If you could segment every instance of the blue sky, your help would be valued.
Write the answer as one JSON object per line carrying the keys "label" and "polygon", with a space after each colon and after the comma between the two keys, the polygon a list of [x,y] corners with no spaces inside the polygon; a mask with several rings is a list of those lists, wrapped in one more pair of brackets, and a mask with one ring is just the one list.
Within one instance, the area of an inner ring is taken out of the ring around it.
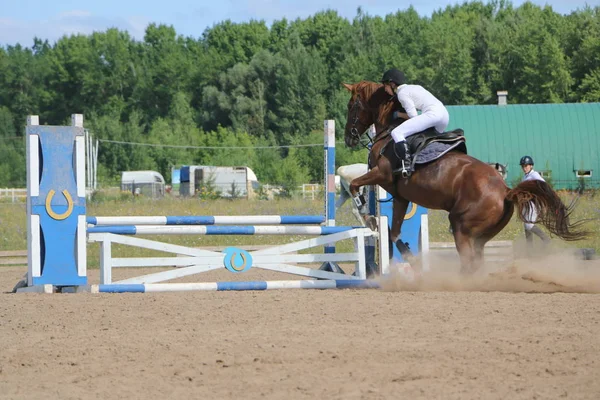
{"label": "blue sky", "polygon": [[[19,44],[29,47],[33,42],[34,35],[53,42],[66,34],[78,33],[89,34],[95,31],[103,31],[111,27],[127,30],[133,37],[139,40],[143,38],[145,27],[150,23],[163,23],[174,26],[178,34],[199,38],[205,29],[216,23],[229,19],[235,22],[241,22],[253,19],[263,20],[270,24],[273,20],[304,18],[324,9],[335,9],[341,16],[351,19],[356,15],[356,10],[360,5],[368,15],[383,15],[408,8],[411,2],[421,16],[431,15],[432,11],[453,4],[462,3],[455,0],[416,0],[412,1],[394,0],[303,0],[299,1],[279,0],[216,0],[212,1],[172,0],[77,0],[0,0],[0,46]],[[567,14],[586,5],[595,6],[600,5],[600,0],[533,0],[532,2],[539,5],[550,4],[556,12]],[[521,0],[513,0],[513,5],[518,6],[524,2]]]}

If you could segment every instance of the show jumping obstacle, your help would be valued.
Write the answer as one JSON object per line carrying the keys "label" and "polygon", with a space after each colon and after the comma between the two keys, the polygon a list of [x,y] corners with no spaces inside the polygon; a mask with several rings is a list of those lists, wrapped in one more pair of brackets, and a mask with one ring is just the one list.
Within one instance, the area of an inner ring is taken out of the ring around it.
{"label": "show jumping obstacle", "polygon": [[[378,273],[389,273],[388,229],[373,230],[363,227],[335,226],[335,129],[333,120],[325,121],[325,173],[326,177],[325,216],[174,216],[132,217],[86,217],[85,186],[85,154],[83,116],[77,114],[72,116],[72,127],[40,126],[37,115],[28,117],[27,131],[28,231],[28,266],[27,284],[16,291],[54,292],[59,291],[135,292],[201,290],[257,290],[303,288],[321,289],[332,288],[378,288],[377,282],[367,279],[367,268],[378,268]],[[250,252],[240,248],[229,247],[219,252],[181,246],[140,238],[136,235],[304,235],[317,237]],[[311,279],[282,281],[187,283],[159,283],[170,280],[222,268],[234,273],[244,273],[252,267],[287,273]],[[86,245],[87,241],[100,243],[100,285],[88,285],[86,271]],[[174,257],[112,257],[112,243],[171,253]],[[122,267],[174,267],[169,270],[113,282],[112,269]],[[335,243],[348,239],[355,241],[355,252],[335,253]],[[336,263],[355,263],[354,275],[344,274]],[[376,217],[378,227],[388,227],[388,217],[380,212]],[[317,254],[296,254],[302,250],[324,246],[324,252]],[[374,194],[370,199],[372,215],[377,214]],[[295,265],[322,263],[321,269]],[[416,232],[407,236],[419,237]],[[376,252],[378,265],[374,264]]]}

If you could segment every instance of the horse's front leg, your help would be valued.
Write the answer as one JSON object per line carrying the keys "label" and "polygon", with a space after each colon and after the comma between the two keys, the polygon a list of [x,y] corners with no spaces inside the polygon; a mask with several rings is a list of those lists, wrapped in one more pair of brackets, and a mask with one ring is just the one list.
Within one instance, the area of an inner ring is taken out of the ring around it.
{"label": "horse's front leg", "polygon": [[390,234],[390,238],[396,246],[404,261],[410,264],[416,272],[420,272],[421,268],[419,260],[412,252],[407,244],[402,241],[401,236],[401,229],[409,203],[409,201],[403,198],[394,198],[393,207],[392,227]]}
{"label": "horse's front leg", "polygon": [[366,207],[366,198],[361,194],[359,194],[359,190],[362,186],[373,185],[381,185],[386,183],[388,179],[385,174],[381,173],[379,167],[375,167],[362,176],[354,179],[350,182],[349,189],[351,195],[359,213],[361,214],[366,224],[370,229],[375,230],[377,229],[377,223],[374,216],[369,215],[368,207]]}
{"label": "horse's front leg", "polygon": [[365,174],[352,180],[349,186],[350,192],[355,203],[361,213],[366,202],[364,196],[360,195],[359,192],[360,187],[368,185],[382,185],[388,183],[388,178],[380,170],[378,166],[368,171],[366,174]]}

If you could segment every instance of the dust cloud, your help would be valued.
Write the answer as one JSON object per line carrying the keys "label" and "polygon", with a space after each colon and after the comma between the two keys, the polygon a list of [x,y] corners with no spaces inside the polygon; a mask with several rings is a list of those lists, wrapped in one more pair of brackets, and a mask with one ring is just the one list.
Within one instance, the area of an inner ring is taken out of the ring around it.
{"label": "dust cloud", "polygon": [[391,273],[380,281],[382,288],[388,291],[446,291],[450,292],[467,291],[529,293],[600,293],[600,259],[584,260],[575,249],[556,248],[548,247],[543,249],[523,251],[515,247],[515,254],[513,260],[487,262],[471,275],[460,274],[460,264],[457,257],[454,258],[433,253],[429,255],[430,270],[419,273],[405,264],[396,264],[391,266]]}

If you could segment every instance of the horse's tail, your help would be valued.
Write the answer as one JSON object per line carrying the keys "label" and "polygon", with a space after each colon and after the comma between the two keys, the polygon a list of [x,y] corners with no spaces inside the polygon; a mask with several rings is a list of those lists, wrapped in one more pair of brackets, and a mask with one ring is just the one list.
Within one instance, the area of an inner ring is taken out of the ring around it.
{"label": "horse's tail", "polygon": [[[588,232],[580,230],[581,226],[587,221],[580,221],[572,223],[568,220],[573,210],[574,204],[567,206],[563,203],[557,194],[546,182],[538,180],[528,180],[521,183],[507,193],[506,199],[512,202],[517,208],[517,215],[521,221],[526,222],[541,223],[553,234],[567,241],[574,241],[586,238]],[[527,216],[533,215],[532,208],[537,212],[537,221],[528,221]]]}

